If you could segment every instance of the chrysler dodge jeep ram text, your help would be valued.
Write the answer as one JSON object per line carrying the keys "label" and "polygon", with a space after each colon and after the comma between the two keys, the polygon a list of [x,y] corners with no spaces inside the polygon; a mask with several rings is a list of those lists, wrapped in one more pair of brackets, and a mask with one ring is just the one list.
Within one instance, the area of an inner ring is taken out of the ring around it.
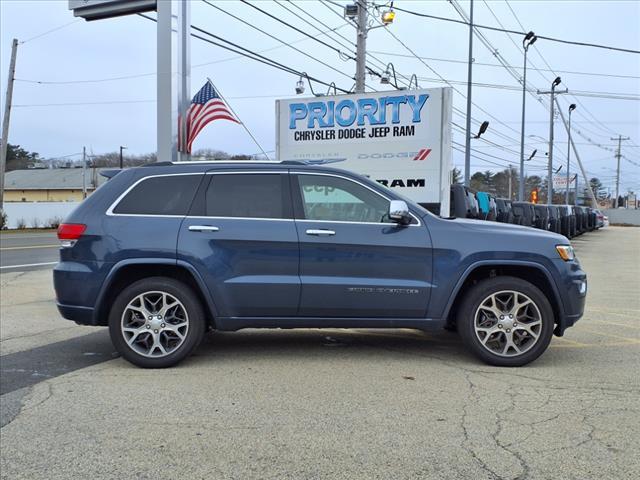
{"label": "chrysler dodge jeep ram text", "polygon": [[114,345],[124,358],[141,367],[165,367],[177,364],[198,346],[208,328],[227,332],[247,328],[412,328],[424,330],[446,327],[457,330],[466,346],[487,364],[520,367],[544,353],[554,333],[560,337],[583,313],[587,286],[586,277],[566,237],[528,227],[475,220],[439,218],[374,181],[346,171],[302,162],[215,162],[159,163],[132,169],[106,172],[111,178],[76,209],[59,228],[60,261],[53,271],[58,308],[64,317],[82,324],[108,326]]}

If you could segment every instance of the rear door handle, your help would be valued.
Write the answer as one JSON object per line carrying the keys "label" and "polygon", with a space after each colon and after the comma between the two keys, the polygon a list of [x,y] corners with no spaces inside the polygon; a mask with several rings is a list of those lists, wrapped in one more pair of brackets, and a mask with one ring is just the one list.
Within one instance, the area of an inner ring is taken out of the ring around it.
{"label": "rear door handle", "polygon": [[189,231],[198,232],[215,232],[219,231],[219,227],[207,225],[192,225],[188,227]]}
{"label": "rear door handle", "polygon": [[335,235],[335,231],[326,229],[307,229],[306,232],[307,235],[320,236],[331,236]]}

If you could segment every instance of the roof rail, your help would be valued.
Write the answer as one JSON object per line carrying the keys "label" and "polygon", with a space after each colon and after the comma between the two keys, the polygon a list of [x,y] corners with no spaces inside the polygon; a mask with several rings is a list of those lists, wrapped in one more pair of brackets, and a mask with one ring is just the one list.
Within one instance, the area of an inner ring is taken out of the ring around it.
{"label": "roof rail", "polygon": [[182,165],[195,164],[229,163],[234,164],[271,164],[294,165],[321,165],[345,161],[347,158],[322,158],[320,159],[296,160],[228,160],[224,159],[214,160],[179,161],[171,162],[160,162],[147,164],[144,166]]}

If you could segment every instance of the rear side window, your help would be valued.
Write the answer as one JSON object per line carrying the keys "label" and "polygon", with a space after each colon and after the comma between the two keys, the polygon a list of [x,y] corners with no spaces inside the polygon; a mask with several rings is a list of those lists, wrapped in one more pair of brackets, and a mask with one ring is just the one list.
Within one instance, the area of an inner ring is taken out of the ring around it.
{"label": "rear side window", "polygon": [[291,218],[290,196],[287,185],[288,179],[285,174],[250,174],[213,174],[205,195],[205,216],[275,219]]}
{"label": "rear side window", "polygon": [[196,175],[171,175],[147,178],[138,183],[117,205],[112,211],[117,214],[160,215],[186,215],[203,175],[199,174]]}

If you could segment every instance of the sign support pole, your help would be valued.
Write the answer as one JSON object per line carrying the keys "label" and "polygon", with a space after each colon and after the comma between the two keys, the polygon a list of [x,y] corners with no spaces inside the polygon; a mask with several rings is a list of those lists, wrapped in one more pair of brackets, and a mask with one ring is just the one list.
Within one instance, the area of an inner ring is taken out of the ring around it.
{"label": "sign support pole", "polygon": [[157,8],[157,161],[177,161],[177,130],[172,107],[172,82],[173,78],[172,61],[172,7],[173,1],[158,1]]}

